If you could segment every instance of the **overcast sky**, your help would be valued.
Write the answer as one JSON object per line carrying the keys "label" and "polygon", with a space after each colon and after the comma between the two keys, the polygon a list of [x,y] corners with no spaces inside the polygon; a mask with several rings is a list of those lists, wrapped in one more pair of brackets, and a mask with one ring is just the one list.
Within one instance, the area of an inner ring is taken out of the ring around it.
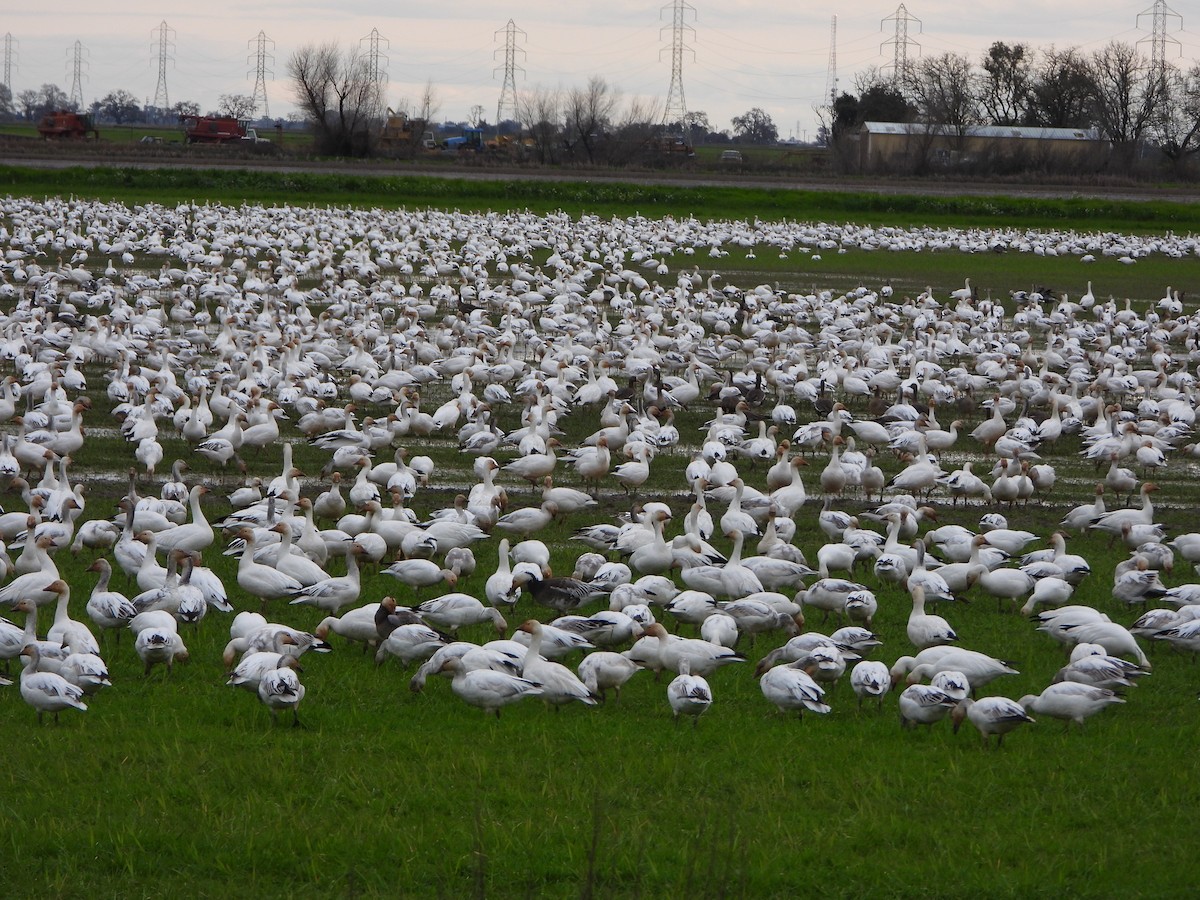
{"label": "overcast sky", "polygon": [[[115,89],[127,89],[144,101],[154,97],[158,77],[157,32],[162,20],[172,29],[167,82],[170,101],[194,100],[208,111],[223,93],[251,93],[254,85],[253,39],[261,30],[274,42],[273,79],[266,83],[271,115],[282,116],[294,108],[286,73],[288,56],[300,45],[332,39],[348,47],[377,29],[385,40],[388,100],[393,106],[419,97],[427,80],[435,86],[442,119],[463,120],[477,103],[494,119],[501,86],[504,26],[510,18],[525,34],[519,41],[517,89],[574,87],[600,74],[624,95],[665,102],[670,82],[671,13],[653,1],[450,0],[440,3],[385,3],[374,0],[208,0],[204,2],[125,0],[119,12],[100,12],[95,1],[24,3],[0,17],[0,52],[4,31],[13,36],[12,80],[13,93],[54,81],[70,94],[74,42],[85,48],[82,88],[85,104]],[[811,138],[816,123],[812,107],[825,93],[830,51],[831,16],[837,15],[837,71],[842,89],[851,88],[854,72],[892,62],[893,22],[899,3],[800,4],[793,0],[693,0],[682,76],[688,110],[704,110],[715,128],[729,128],[730,118],[756,106],[770,113],[782,137]],[[915,0],[907,4],[912,55],[960,52],[977,59],[993,40],[1080,47],[1089,52],[1114,39],[1132,43],[1149,36],[1151,17],[1137,18],[1153,1],[1073,0],[974,0],[969,21],[958,2]],[[1200,11],[1173,0],[1174,9],[1192,18],[1168,22],[1187,66],[1200,54]]]}

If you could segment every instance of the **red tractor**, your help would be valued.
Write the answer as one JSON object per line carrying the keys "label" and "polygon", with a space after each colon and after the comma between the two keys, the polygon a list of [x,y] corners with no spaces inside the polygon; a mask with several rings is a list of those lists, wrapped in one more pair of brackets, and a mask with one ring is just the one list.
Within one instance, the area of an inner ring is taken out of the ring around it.
{"label": "red tractor", "polygon": [[187,116],[182,121],[187,143],[223,143],[241,141],[247,138],[247,125],[246,121],[231,117],[203,116]]}
{"label": "red tractor", "polygon": [[84,140],[90,136],[95,139],[99,139],[99,131],[95,127],[90,116],[64,110],[58,110],[46,114],[39,122],[37,128],[39,135],[46,140],[54,139],[63,140]]}

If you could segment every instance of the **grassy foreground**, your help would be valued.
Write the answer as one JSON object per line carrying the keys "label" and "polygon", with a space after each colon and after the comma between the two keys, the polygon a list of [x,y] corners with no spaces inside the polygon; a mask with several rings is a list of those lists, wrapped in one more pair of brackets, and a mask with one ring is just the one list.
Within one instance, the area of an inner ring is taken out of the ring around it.
{"label": "grassy foreground", "polygon": [[[1047,720],[1012,734],[1000,751],[981,751],[974,731],[900,731],[892,696],[881,711],[857,711],[847,683],[830,692],[831,715],[787,720],[772,712],[759,692],[751,665],[783,637],[762,637],[745,663],[711,677],[716,703],[696,728],[672,725],[663,682],[638,674],[617,704],[552,712],[531,701],[508,709],[497,722],[462,704],[440,678],[415,695],[394,659],[381,667],[336,636],[334,653],[305,657],[303,729],[275,726],[255,696],[226,686],[220,657],[229,621],[215,611],[185,638],[193,658],[170,675],[144,677],[128,638],[104,646],[115,687],[96,697],[89,712],[41,727],[14,687],[0,689],[6,779],[0,795],[0,892],[5,896],[211,896],[235,891],[254,896],[783,897],[814,889],[831,896],[1191,896],[1192,816],[1200,791],[1188,760],[1200,733],[1197,668],[1186,657],[1158,650],[1153,675],[1079,734]],[[1154,301],[1168,282],[1192,291],[1197,283],[1195,260],[1143,260],[1133,267],[1021,256],[825,254],[823,260],[759,249],[714,264],[743,281],[843,287],[892,279],[902,291],[931,282],[943,294],[967,276],[997,292],[1034,283],[1075,284],[1095,273],[1097,292]],[[1022,675],[996,682],[983,692],[1015,697],[1042,689],[1063,660],[1060,651],[1026,621],[977,595],[972,604],[941,610],[972,648],[1014,661]],[[1067,507],[1089,498],[1094,472],[1076,461],[1077,442],[1065,440],[1049,456],[1063,479],[1050,504],[1012,512],[1010,523],[1048,537]],[[117,439],[95,436],[71,469],[91,485],[87,517],[106,515],[125,486],[101,479],[128,466],[132,450]],[[1136,616],[1110,599],[1111,572],[1121,553],[1090,536],[1070,539],[1071,549],[1092,559],[1093,574],[1075,596],[1127,624]],[[1195,463],[1178,459],[1161,495],[1173,534],[1192,530],[1200,493]],[[468,465],[446,439],[409,446],[436,459],[441,490],[419,493],[413,505],[422,515],[449,502]],[[890,662],[907,651],[905,598],[864,573],[859,578],[880,593],[880,659]],[[628,504],[618,493],[549,534],[555,571],[568,573],[581,548],[564,540],[574,526],[611,517]],[[659,457],[645,495],[668,499],[681,520],[684,508],[681,455]],[[59,554],[59,565],[73,588],[72,611],[78,618],[91,585],[90,556]],[[813,500],[799,513],[799,543],[812,562],[820,542]],[[475,547],[481,570],[459,589],[478,594],[496,559],[496,538]],[[212,553],[205,560],[226,578],[235,607],[256,607],[234,584],[231,561]],[[95,405],[87,424],[107,423],[103,370],[88,370]],[[312,629],[322,617],[311,609],[279,605],[270,617]],[[366,602],[398,591],[395,580],[372,575],[362,594]],[[276,475],[281,457],[277,447],[252,461],[255,474]],[[981,508],[943,510],[942,521],[976,525]],[[313,474],[325,458],[300,445],[296,462]],[[192,477],[230,486],[228,476],[198,463]],[[700,407],[680,419],[689,437],[711,411]],[[523,600],[509,622],[549,613]],[[581,416],[570,418],[568,445],[591,429]],[[532,494],[506,479],[515,506],[535,502]],[[811,493],[824,459],[817,457],[805,476]],[[168,461],[187,452],[181,441],[167,443]],[[1167,583],[1193,580],[1182,562]],[[463,635],[482,642],[492,633],[474,628]],[[748,480],[761,488],[763,472],[747,470]],[[832,631],[814,615],[808,627]],[[307,481],[308,496],[325,486]]]}

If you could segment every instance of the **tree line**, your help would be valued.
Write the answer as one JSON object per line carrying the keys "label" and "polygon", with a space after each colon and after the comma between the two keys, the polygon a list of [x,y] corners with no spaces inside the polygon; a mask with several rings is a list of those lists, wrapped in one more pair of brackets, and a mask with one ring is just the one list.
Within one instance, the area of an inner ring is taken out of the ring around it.
{"label": "tree line", "polygon": [[[114,90],[82,107],[72,101],[64,90],[56,84],[46,83],[39,88],[20,91],[14,96],[7,85],[0,83],[0,119],[17,119],[35,123],[48,113],[63,110],[91,115],[95,122],[117,125],[177,123],[184,117],[201,115],[201,105],[192,101],[180,101],[165,109],[154,107],[150,102],[140,103],[136,95],[125,89]],[[253,118],[256,110],[255,98],[244,94],[224,94],[219,97],[217,107],[204,113],[211,116],[227,116],[240,119]]]}
{"label": "tree line", "polygon": [[[534,88],[517,95],[515,118],[489,126],[483,117],[483,106],[476,106],[468,126],[475,129],[490,127],[502,134],[520,132],[532,157],[540,163],[584,162],[591,164],[621,164],[630,162],[665,133],[682,134],[689,143],[775,143],[779,134],[769,115],[757,107],[731,119],[731,130],[715,130],[704,112],[690,112],[684,121],[662,125],[662,110],[657,102],[638,97],[626,97],[605,78],[596,74],[580,87],[565,89]],[[429,82],[418,99],[402,98],[390,106],[386,101],[383,84],[372,77],[368,56],[356,46],[345,50],[332,43],[301,46],[288,60],[288,73],[298,105],[313,128],[317,152],[328,155],[367,156],[380,150],[379,136],[389,118],[403,117],[430,129],[439,109],[435,89]]]}
{"label": "tree line", "polygon": [[977,63],[964,54],[948,53],[920,59],[902,71],[886,75],[874,66],[854,76],[854,93],[842,92],[823,113],[822,138],[836,149],[845,148],[864,121],[922,123],[959,136],[978,125],[1003,125],[1093,130],[1112,147],[1105,165],[1128,172],[1148,147],[1182,173],[1200,148],[1200,64],[1182,69],[1168,61],[1155,65],[1130,44],[1114,41],[1088,54],[1077,47],[1035,49],[1027,44],[996,41]]}

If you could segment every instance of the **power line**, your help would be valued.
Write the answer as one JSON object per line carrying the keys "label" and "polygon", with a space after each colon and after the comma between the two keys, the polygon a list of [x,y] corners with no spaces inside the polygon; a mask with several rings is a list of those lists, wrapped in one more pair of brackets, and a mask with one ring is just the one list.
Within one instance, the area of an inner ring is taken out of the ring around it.
{"label": "power line", "polygon": [[836,55],[837,43],[837,15],[832,15],[831,22],[830,44],[825,93],[828,98],[831,111],[836,104],[838,76]]}
{"label": "power line", "polygon": [[1182,30],[1183,18],[1167,6],[1165,0],[1156,0],[1151,7],[1138,14],[1136,21],[1139,26],[1142,18],[1148,16],[1152,19],[1151,36],[1138,41],[1139,45],[1148,41],[1151,45],[1151,65],[1154,70],[1160,71],[1166,66],[1166,47],[1168,43],[1174,44],[1181,56],[1182,50],[1180,42],[1167,34],[1167,19],[1179,20],[1179,30]]}
{"label": "power line", "polygon": [[261,107],[263,117],[269,117],[268,101],[265,83],[268,72],[273,77],[273,70],[269,69],[267,64],[268,60],[274,62],[274,56],[269,51],[268,46],[273,48],[276,43],[266,36],[264,31],[260,30],[256,37],[249,40],[248,45],[254,45],[255,75],[255,84],[252,96],[255,113]]}
{"label": "power line", "polygon": [[[687,110],[682,78],[683,64],[683,55],[685,50],[695,56],[694,51],[684,43],[685,33],[689,32],[695,37],[695,29],[685,23],[688,12],[695,19],[695,9],[684,0],[673,0],[670,4],[664,5],[660,10],[660,20],[669,7],[672,13],[671,79],[662,122],[667,125],[678,123],[681,129],[686,125]],[[660,35],[665,30],[667,26],[663,26],[660,30]]]}
{"label": "power line", "polygon": [[15,54],[14,44],[18,43],[11,33],[6,33],[4,37],[3,46],[4,61],[3,72],[4,77],[3,82],[12,92],[12,85],[11,78]]}
{"label": "power line", "polygon": [[360,39],[360,47],[363,43],[367,43],[368,65],[368,73],[371,81],[381,87],[387,82],[388,76],[386,68],[388,57],[386,53],[381,50],[381,46],[390,47],[390,41],[379,33],[378,28],[373,28],[370,34]]}
{"label": "power line", "polygon": [[893,63],[881,67],[885,70],[891,68],[893,81],[903,81],[909,76],[911,63],[908,57],[909,45],[915,46],[919,55],[920,44],[908,36],[910,23],[916,23],[919,34],[922,26],[921,20],[909,14],[903,2],[894,14],[882,20],[881,27],[888,22],[894,22],[894,36],[880,45],[880,50],[889,45],[893,46]]}
{"label": "power line", "polygon": [[157,28],[152,30],[152,35],[157,35],[151,45],[156,48],[158,59],[158,78],[154,98],[154,107],[160,110],[164,110],[170,107],[166,74],[168,61],[173,61],[172,49],[176,46],[173,37],[176,31],[163,20]]}
{"label": "power line", "polygon": [[[525,70],[516,64],[516,54],[520,53],[525,59],[526,51],[516,46],[518,34],[523,39],[527,39],[527,34],[510,19],[503,28],[495,31],[496,37],[503,32],[505,36],[503,51],[505,61],[503,67],[496,67],[493,71],[493,79],[497,71],[504,70],[502,87],[498,102],[496,124],[507,120],[514,121],[518,119],[517,102],[517,95],[515,83],[515,75],[519,70],[524,76]],[[498,48],[493,52],[493,58],[502,51]]]}
{"label": "power line", "polygon": [[75,40],[73,47],[72,84],[69,101],[76,109],[83,109],[82,78],[82,70],[85,62],[84,58],[87,52],[79,40]]}

